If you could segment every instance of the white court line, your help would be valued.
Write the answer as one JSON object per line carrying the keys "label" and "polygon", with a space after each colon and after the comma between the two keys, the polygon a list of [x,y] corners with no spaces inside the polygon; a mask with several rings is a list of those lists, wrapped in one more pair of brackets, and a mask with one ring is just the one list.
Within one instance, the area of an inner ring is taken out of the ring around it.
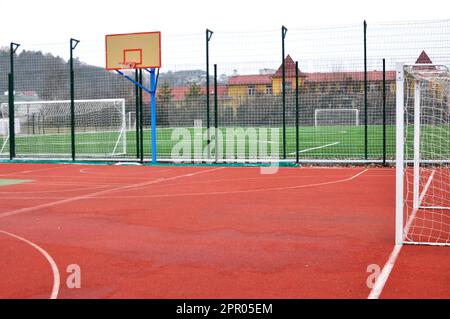
{"label": "white court line", "polygon": [[[404,244],[395,245],[388,259],[376,281],[367,299],[378,299],[386,283],[395,264],[401,250]],[[406,239],[409,229],[417,213],[417,209],[414,209],[407,222],[404,229],[403,241]],[[429,187],[434,176],[435,171],[434,169],[419,197],[419,207]]]}
{"label": "white court line", "polygon": [[[96,199],[124,199],[147,198],[155,198],[174,197],[197,196],[220,195],[225,195],[247,193],[275,191],[288,190],[329,185],[350,181],[358,177],[370,169],[364,169],[364,170],[348,178],[337,180],[325,182],[300,185],[266,188],[245,190],[227,191],[208,192],[194,193],[178,193],[172,194],[140,195],[118,196],[99,197],[95,195],[88,198]],[[0,213],[0,219],[2,216]]]}
{"label": "white court line", "polygon": [[36,244],[26,239],[8,232],[1,230],[0,229],[0,233],[1,233],[19,240],[31,246],[40,252],[46,259],[50,265],[52,270],[53,276],[53,284],[52,291],[50,297],[50,299],[56,299],[58,295],[59,291],[60,283],[60,276],[58,268],[55,262],[48,252],[47,252],[42,248]]}
{"label": "white court line", "polygon": [[89,194],[72,197],[52,202],[25,208],[14,210],[9,212],[1,213],[0,218],[6,217],[38,210],[44,208],[52,207],[58,205],[69,203],[80,200],[89,198],[114,192],[146,186],[166,181],[174,180],[185,177],[198,175],[199,174],[210,172],[222,169],[225,167],[220,167],[218,168],[210,169],[188,174],[185,174],[167,178],[163,178],[147,182],[129,185],[118,187]]}
{"label": "white court line", "polygon": [[[302,150],[301,149],[298,153],[302,153],[307,152],[313,150],[324,148],[332,146],[339,144],[341,143],[339,142],[333,142],[335,143],[331,143],[329,144],[323,145],[316,147],[309,148]],[[297,153],[296,152],[292,152],[294,153],[289,153],[289,155],[293,155]]]}
{"label": "white court line", "polygon": [[[117,174],[114,174],[113,172],[105,174],[104,173],[100,173],[96,171],[92,172],[92,170],[95,170],[95,168],[89,167],[90,168],[79,169],[80,173],[85,174],[93,175],[98,176],[105,176],[107,177],[112,176],[116,177]],[[122,177],[133,178],[136,176],[142,176],[142,172],[138,173],[132,174],[131,175],[129,174],[126,176],[124,176]],[[157,172],[159,173],[171,171],[169,169],[165,169],[163,170],[158,170]],[[129,167],[139,167],[144,166],[140,164],[141,165],[131,166]],[[127,166],[125,165],[121,165],[115,164],[112,166]]]}
{"label": "white court line", "polygon": [[[161,194],[149,195],[134,195],[112,196],[105,197],[95,196],[90,196],[89,199],[125,199],[148,198],[180,197],[193,196],[223,195],[243,193],[250,193],[272,191],[277,191],[322,186],[340,183],[352,180],[369,170],[365,168],[365,170],[354,175],[348,178],[338,180],[319,183],[308,184],[289,186],[270,188],[266,188],[245,190],[213,192],[189,193]],[[9,199],[13,200],[22,199],[31,199],[35,200],[52,199],[61,199],[61,197],[32,197],[2,196],[2,199]],[[235,181],[231,179],[224,179],[222,180],[216,180],[210,181],[214,183]],[[375,177],[384,176],[391,177],[391,175],[366,175],[366,177]],[[258,178],[250,178],[246,179],[236,179],[236,181],[243,180],[255,180]],[[207,182],[196,182],[196,184],[205,183]],[[312,175],[304,177],[317,177]],[[291,177],[283,177],[286,178],[293,178]]]}

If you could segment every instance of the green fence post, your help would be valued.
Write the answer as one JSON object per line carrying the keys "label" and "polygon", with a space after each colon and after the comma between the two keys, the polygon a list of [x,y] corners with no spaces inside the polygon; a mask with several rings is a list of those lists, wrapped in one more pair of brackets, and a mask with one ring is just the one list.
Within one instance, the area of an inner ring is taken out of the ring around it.
{"label": "green fence post", "polygon": [[13,81],[13,77],[11,73],[9,73],[8,76],[8,100],[9,128],[9,148],[10,160],[11,160],[15,158],[15,123],[14,102],[14,94]]}
{"label": "green fence post", "polygon": [[296,71],[295,69],[296,83],[295,81],[296,85],[295,106],[295,110],[296,114],[295,120],[296,130],[296,162],[298,165],[299,161],[299,76],[298,61],[296,61],[295,63]]}
{"label": "green fence post", "polygon": [[363,27],[364,31],[364,155],[366,161],[368,158],[368,84],[367,61],[367,24],[365,20],[364,21]]}
{"label": "green fence post", "polygon": [[210,98],[209,67],[209,42],[211,38],[213,33],[210,29],[206,29],[206,113],[207,141],[207,157],[209,160],[210,156]]}
{"label": "green fence post", "polygon": [[283,159],[286,159],[286,91],[285,85],[286,86],[285,80],[286,82],[285,73],[285,39],[287,31],[287,28],[283,25],[281,29],[282,37],[282,120],[283,130],[282,134],[283,142]]}
{"label": "green fence post", "polygon": [[[139,104],[140,106],[139,88],[136,84],[135,87],[135,117],[136,129],[135,127],[136,135],[136,158],[140,160],[140,141],[139,136],[140,138],[140,115]],[[139,73],[138,69],[135,69],[135,81],[139,83]]]}
{"label": "green fence post", "polygon": [[76,154],[75,145],[75,96],[74,81],[73,58],[73,52],[76,47],[80,41],[72,38],[70,40],[70,91],[71,113],[71,146],[72,160],[75,161]]}
{"label": "green fence post", "polygon": [[386,141],[386,70],[385,59],[383,59],[383,81],[382,85],[383,85],[382,91],[383,97],[383,165],[386,166],[386,151],[387,146]]}
{"label": "green fence post", "polygon": [[8,75],[8,93],[9,111],[8,109],[9,117],[9,122],[10,154],[10,161],[16,157],[15,138],[15,123],[14,100],[14,55],[20,45],[11,41],[10,46],[10,72]]}

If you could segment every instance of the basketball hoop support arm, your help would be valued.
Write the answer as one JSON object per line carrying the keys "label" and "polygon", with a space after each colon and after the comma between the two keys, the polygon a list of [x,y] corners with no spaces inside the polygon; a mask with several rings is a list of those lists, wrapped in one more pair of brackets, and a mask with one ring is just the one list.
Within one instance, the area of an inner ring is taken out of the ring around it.
{"label": "basketball hoop support arm", "polygon": [[131,82],[137,86],[141,88],[150,95],[151,99],[150,98],[151,122],[151,142],[152,160],[152,164],[157,164],[156,136],[156,97],[157,79],[156,75],[155,68],[145,69],[150,75],[150,87],[148,88],[137,82],[131,77],[127,75],[123,72],[117,69],[116,72],[124,77]]}
{"label": "basketball hoop support arm", "polygon": [[[116,72],[124,77],[131,82],[137,86],[142,89],[149,94],[151,94],[153,93],[152,88],[148,89],[150,88],[144,86],[137,82],[132,78],[129,76],[125,74],[121,71],[120,70],[116,70]],[[156,92],[156,87],[155,90]]]}

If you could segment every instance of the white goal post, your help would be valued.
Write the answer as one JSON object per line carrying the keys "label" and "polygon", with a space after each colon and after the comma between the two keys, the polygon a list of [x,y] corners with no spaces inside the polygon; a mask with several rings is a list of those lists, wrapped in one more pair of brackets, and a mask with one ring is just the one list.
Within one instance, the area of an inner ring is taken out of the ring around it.
{"label": "white goal post", "polygon": [[448,68],[442,65],[422,64],[406,65],[399,63],[396,68],[396,244],[420,244],[450,246],[450,98],[450,73]]}
{"label": "white goal post", "polygon": [[354,108],[331,108],[327,109],[315,109],[314,119],[314,123],[316,127],[321,126],[348,126],[352,125],[357,126],[359,125],[359,110]]}
{"label": "white goal post", "polygon": [[134,111],[129,111],[127,114],[127,129],[128,131],[132,131],[136,130],[136,112]]}
{"label": "white goal post", "polygon": [[[26,102],[17,100],[14,104],[16,131],[15,137],[16,149],[16,157],[21,158],[36,158],[57,159],[70,157],[71,151],[70,145],[71,137],[71,100],[49,100],[47,101],[36,101]],[[97,158],[110,159],[127,155],[127,122],[125,110],[125,99],[87,99],[85,100],[75,100],[75,140],[77,158]],[[8,120],[8,103],[1,103],[0,112],[4,121]],[[9,139],[9,130],[6,130],[7,135],[3,137],[3,144],[0,148],[3,152],[7,151],[5,146]],[[18,123],[20,130],[16,129]]]}

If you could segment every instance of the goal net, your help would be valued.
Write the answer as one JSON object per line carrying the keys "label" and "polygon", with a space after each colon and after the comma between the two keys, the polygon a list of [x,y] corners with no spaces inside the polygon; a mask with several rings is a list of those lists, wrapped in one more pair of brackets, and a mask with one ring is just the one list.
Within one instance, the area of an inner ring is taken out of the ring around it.
{"label": "goal net", "polygon": [[450,98],[450,74],[447,67],[438,65],[418,65],[402,66],[397,67],[397,242],[407,243],[441,245],[450,245]]}
{"label": "goal net", "polygon": [[315,109],[314,122],[316,127],[319,126],[359,126],[359,110],[351,108],[331,108],[329,109]]}
{"label": "goal net", "polygon": [[[56,159],[71,158],[71,102],[68,100],[52,101],[15,102],[14,106],[15,126],[15,140],[16,158],[35,158]],[[127,153],[125,99],[97,99],[95,100],[75,100],[75,147],[77,159],[87,158],[100,158],[111,159],[115,157],[124,157]],[[9,128],[7,124],[3,124],[2,139],[4,145],[0,145],[1,152],[8,152],[6,144],[10,142]],[[7,123],[8,116],[8,103],[2,103],[0,106],[3,122]]]}

